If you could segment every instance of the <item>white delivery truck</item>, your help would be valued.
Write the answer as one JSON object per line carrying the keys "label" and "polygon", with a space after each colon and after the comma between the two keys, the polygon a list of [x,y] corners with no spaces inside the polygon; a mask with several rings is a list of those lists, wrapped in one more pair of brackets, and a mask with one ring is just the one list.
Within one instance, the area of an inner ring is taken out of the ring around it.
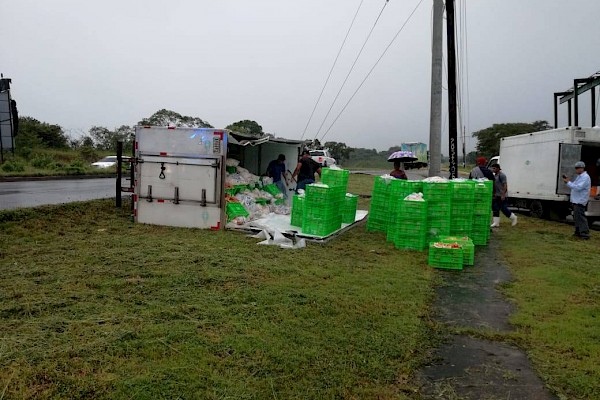
{"label": "white delivery truck", "polygon": [[225,160],[227,152],[228,131],[209,128],[188,128],[137,126],[135,130],[135,149],[134,200],[134,218],[136,222],[160,225],[209,229],[223,229],[226,223],[224,193]]}
{"label": "white delivery truck", "polygon": [[592,188],[586,214],[591,222],[600,219],[600,202],[595,196],[600,177],[598,164],[600,160],[600,128],[567,127],[501,138],[499,158],[502,170],[507,176],[510,205],[522,209],[529,209],[533,217],[562,219],[570,213],[569,189],[562,179],[563,173],[574,180],[576,175],[574,165],[578,161],[584,161],[592,183]]}

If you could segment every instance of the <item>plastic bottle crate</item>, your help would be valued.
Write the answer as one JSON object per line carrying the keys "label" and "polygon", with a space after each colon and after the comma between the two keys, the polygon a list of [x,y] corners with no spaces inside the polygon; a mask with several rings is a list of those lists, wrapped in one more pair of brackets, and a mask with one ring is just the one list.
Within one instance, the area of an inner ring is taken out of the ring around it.
{"label": "plastic bottle crate", "polygon": [[450,197],[450,182],[423,182],[423,194],[425,199],[431,202],[442,201],[447,201]]}
{"label": "plastic bottle crate", "polygon": [[345,194],[345,190],[340,187],[335,187],[325,186],[313,184],[306,185],[306,191],[305,195],[308,202],[323,203],[323,204],[328,203],[334,201],[342,201]]}
{"label": "plastic bottle crate", "polygon": [[349,176],[349,170],[339,169],[325,168],[321,168],[321,182],[330,186],[341,186],[346,190],[348,182]]}
{"label": "plastic bottle crate", "polygon": [[335,221],[315,221],[304,219],[302,222],[302,233],[313,235],[321,236],[325,236],[330,234],[335,231],[341,227],[341,225],[337,225]]}
{"label": "plastic bottle crate", "polygon": [[262,190],[272,195],[272,196],[276,196],[282,193],[276,184],[269,184],[262,187]]}
{"label": "plastic bottle crate", "polygon": [[241,203],[229,202],[227,202],[226,208],[227,220],[229,221],[237,217],[241,216],[245,217],[249,216],[249,213]]}
{"label": "plastic bottle crate", "polygon": [[428,264],[435,268],[448,269],[463,270],[463,249],[460,247],[451,248],[439,247],[435,246],[440,242],[434,242],[429,245],[429,249]]}
{"label": "plastic bottle crate", "polygon": [[474,265],[475,246],[471,238],[467,236],[461,236],[457,235],[455,236],[450,236],[440,237],[439,241],[443,243],[457,243],[462,247],[463,251],[463,265],[472,266]]}
{"label": "plastic bottle crate", "polygon": [[402,219],[409,220],[418,220],[427,219],[428,211],[428,201],[423,201],[403,200],[400,204],[399,213]]}
{"label": "plastic bottle crate", "polygon": [[358,203],[359,196],[352,194],[346,194],[343,208],[342,217],[342,222],[349,224],[354,223],[356,218],[356,214]]}
{"label": "plastic bottle crate", "polygon": [[398,233],[394,239],[394,247],[401,249],[408,249],[417,250],[421,251],[427,248],[428,243],[426,234],[406,234]]}

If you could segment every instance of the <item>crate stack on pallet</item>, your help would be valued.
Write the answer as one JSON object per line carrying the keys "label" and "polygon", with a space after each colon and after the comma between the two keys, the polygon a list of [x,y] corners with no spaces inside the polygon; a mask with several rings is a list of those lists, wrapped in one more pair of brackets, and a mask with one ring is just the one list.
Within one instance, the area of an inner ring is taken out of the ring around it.
{"label": "crate stack on pallet", "polygon": [[428,219],[428,202],[424,200],[410,200],[406,199],[401,201],[398,208],[394,242],[395,247],[401,249],[409,249],[422,251],[427,247]]}
{"label": "crate stack on pallet", "polygon": [[344,205],[349,174],[348,170],[328,168],[322,169],[321,184],[311,184],[306,186],[303,212],[302,217],[302,233],[311,235],[324,236],[328,235],[340,228],[342,223],[342,212]]}
{"label": "crate stack on pallet", "polygon": [[451,181],[451,206],[450,229],[450,234],[457,236],[465,236],[470,237],[472,233],[474,212],[473,213],[474,201],[474,190],[475,184],[474,180],[456,179]]}
{"label": "crate stack on pallet", "polygon": [[451,210],[452,200],[450,189],[450,181],[431,181],[425,180],[423,183],[423,197],[428,203],[428,212],[427,216],[428,228],[428,241],[433,241],[440,235],[450,235]]}
{"label": "crate stack on pallet", "polygon": [[422,192],[423,185],[422,181],[418,181],[397,179],[393,179],[390,183],[390,198],[389,219],[387,229],[387,242],[395,242],[398,229],[398,226],[403,223],[401,218],[398,217],[400,210],[400,206],[406,197],[414,193],[418,193]]}
{"label": "crate stack on pallet", "polygon": [[391,182],[396,178],[379,176],[375,178],[368,217],[367,226],[367,231],[378,231],[387,233],[390,217],[390,206],[391,200],[390,196]]}
{"label": "crate stack on pallet", "polygon": [[472,230],[471,237],[475,245],[486,245],[489,239],[490,235],[491,209],[493,190],[493,186],[494,182],[490,180],[476,180],[474,187],[473,225]]}

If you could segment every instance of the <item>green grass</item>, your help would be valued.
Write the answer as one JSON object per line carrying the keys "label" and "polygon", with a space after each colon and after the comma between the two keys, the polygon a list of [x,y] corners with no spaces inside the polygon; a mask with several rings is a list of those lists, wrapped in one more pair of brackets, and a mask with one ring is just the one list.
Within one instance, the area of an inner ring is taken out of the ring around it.
{"label": "green grass", "polygon": [[435,272],[426,267],[426,254],[400,252],[387,245],[383,235],[367,233],[362,226],[325,245],[312,245],[297,251],[255,245],[257,241],[234,231],[218,232],[132,224],[129,214],[116,210],[109,200],[0,213],[0,327],[0,392],[3,398],[145,398],[245,398],[252,399],[275,398],[410,398],[418,390],[412,374],[423,363],[432,339],[427,317]]}
{"label": "green grass", "polygon": [[548,385],[566,398],[573,399],[585,399],[600,398],[600,263],[599,259],[600,235],[592,231],[592,240],[582,241],[571,238],[573,227],[552,222],[520,217],[517,229],[502,229],[495,237],[502,242],[502,255],[511,268],[515,280],[505,288],[506,295],[518,305],[518,310],[511,321],[518,329],[516,337],[527,351],[537,370]]}
{"label": "green grass", "polygon": [[[399,251],[386,242],[384,234],[367,232],[360,225],[328,243],[297,250],[283,250],[273,246],[256,246],[257,241],[234,231],[217,232],[133,224],[128,212],[115,210],[111,200],[98,201],[0,212],[0,399],[7,399],[227,398],[255,399],[356,398],[419,398],[415,372],[428,361],[428,352],[446,328],[429,323],[429,311],[438,272],[426,266],[426,253]],[[511,319],[517,330],[507,334],[462,328],[461,333],[518,344],[527,352],[540,376],[561,398],[578,399],[600,398],[599,286],[598,259],[600,235],[593,232],[589,242],[571,240],[572,226],[522,217],[515,228],[504,222],[491,238],[501,242],[501,257],[509,266],[515,279],[501,288],[518,309]],[[374,177],[351,174],[348,193],[370,195]],[[368,209],[369,199],[361,198],[359,208]]]}

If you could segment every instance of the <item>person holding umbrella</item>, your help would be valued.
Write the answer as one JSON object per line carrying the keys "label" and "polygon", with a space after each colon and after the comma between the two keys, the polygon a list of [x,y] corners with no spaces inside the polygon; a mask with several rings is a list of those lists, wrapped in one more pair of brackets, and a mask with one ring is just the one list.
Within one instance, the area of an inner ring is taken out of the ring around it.
{"label": "person holding umbrella", "polygon": [[407,151],[397,151],[388,156],[388,161],[393,162],[394,164],[394,169],[390,173],[391,176],[398,179],[402,179],[407,180],[408,178],[404,170],[403,162],[414,161],[418,159],[415,157],[413,152]]}
{"label": "person holding umbrella", "polygon": [[394,168],[390,173],[391,176],[398,179],[402,179],[406,180],[408,179],[406,174],[404,170],[400,168],[402,167],[402,166],[400,161],[394,161]]}

